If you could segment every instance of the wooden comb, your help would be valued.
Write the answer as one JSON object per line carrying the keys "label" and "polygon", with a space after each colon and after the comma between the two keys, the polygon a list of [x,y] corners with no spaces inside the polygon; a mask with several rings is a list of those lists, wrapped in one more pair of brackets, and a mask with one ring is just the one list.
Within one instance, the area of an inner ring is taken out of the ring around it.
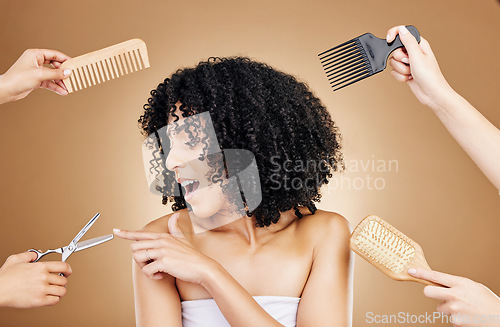
{"label": "wooden comb", "polygon": [[148,68],[150,67],[146,45],[141,39],[132,39],[121,43],[69,59],[61,64],[61,69],[68,69],[72,70],[72,74],[63,81],[69,93],[76,91],[114,79],[133,72]]}
{"label": "wooden comb", "polygon": [[422,249],[417,243],[388,223],[376,216],[371,215],[366,217],[357,225],[352,234],[350,240],[350,246],[352,250],[378,269],[393,279],[403,281],[414,281],[429,285],[438,286],[444,286],[429,281],[416,278],[408,274],[408,268],[417,268],[431,270],[425,259]]}

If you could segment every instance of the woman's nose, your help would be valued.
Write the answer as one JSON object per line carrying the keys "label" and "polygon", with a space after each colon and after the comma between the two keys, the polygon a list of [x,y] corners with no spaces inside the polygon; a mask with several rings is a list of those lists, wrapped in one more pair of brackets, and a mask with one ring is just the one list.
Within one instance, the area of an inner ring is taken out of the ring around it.
{"label": "woman's nose", "polygon": [[166,158],[166,168],[171,171],[173,171],[184,163],[181,160],[180,153],[173,148],[171,148]]}

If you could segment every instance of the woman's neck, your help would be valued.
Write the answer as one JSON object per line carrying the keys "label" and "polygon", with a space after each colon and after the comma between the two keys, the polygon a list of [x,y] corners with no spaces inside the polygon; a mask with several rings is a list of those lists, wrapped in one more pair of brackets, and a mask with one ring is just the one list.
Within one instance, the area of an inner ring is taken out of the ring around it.
{"label": "woman's neck", "polygon": [[[230,214],[227,212],[221,212],[208,219],[202,219],[192,216],[191,220],[193,224],[193,232],[196,234],[203,232],[222,233],[227,235],[231,234],[239,237],[247,242],[251,247],[256,246],[264,239],[286,228],[296,220],[297,218],[293,209],[281,213],[278,222],[267,227],[256,227],[256,223],[255,216],[250,217],[233,212]],[[300,212],[304,215],[310,214],[309,210],[305,207],[299,207]]]}

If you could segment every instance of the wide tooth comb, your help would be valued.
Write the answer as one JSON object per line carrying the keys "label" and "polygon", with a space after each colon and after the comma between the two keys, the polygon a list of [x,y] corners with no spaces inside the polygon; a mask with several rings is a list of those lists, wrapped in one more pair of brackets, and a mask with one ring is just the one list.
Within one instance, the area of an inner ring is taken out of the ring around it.
{"label": "wide tooth comb", "polygon": [[65,61],[61,66],[62,69],[68,69],[72,70],[72,74],[63,81],[69,93],[70,93],[120,77],[130,73],[142,70],[150,67],[146,45],[141,39],[132,39],[103,49],[85,54]]}
{"label": "wide tooth comb", "polygon": [[378,269],[393,279],[407,281],[414,281],[429,285],[442,286],[429,281],[416,278],[407,273],[408,268],[417,268],[431,270],[425,259],[422,249],[417,243],[391,225],[380,218],[372,215],[365,218],[358,224],[351,235],[350,244],[351,249]]}
{"label": "wide tooth comb", "polygon": [[[386,39],[377,38],[372,33],[366,33],[362,35],[319,54],[319,59],[324,69],[333,91],[338,90],[375,74],[384,70],[386,66],[388,58],[393,51],[403,46],[398,34],[394,41],[388,44]],[[420,35],[417,29],[411,25],[406,26],[412,35],[420,42]]]}

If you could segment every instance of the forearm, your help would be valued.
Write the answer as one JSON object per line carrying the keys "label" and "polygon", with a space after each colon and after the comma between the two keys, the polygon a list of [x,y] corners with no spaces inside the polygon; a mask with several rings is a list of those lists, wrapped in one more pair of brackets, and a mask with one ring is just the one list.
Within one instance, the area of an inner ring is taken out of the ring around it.
{"label": "forearm", "polygon": [[231,326],[260,326],[264,327],[269,326],[283,326],[264,310],[242,286],[222,267],[213,268],[205,279],[202,285],[212,296],[219,308],[221,312]]}
{"label": "forearm", "polygon": [[500,190],[500,130],[490,122],[466,100],[450,88],[445,94],[442,99],[436,106],[431,108],[436,114],[451,134],[455,139],[498,190]]}

